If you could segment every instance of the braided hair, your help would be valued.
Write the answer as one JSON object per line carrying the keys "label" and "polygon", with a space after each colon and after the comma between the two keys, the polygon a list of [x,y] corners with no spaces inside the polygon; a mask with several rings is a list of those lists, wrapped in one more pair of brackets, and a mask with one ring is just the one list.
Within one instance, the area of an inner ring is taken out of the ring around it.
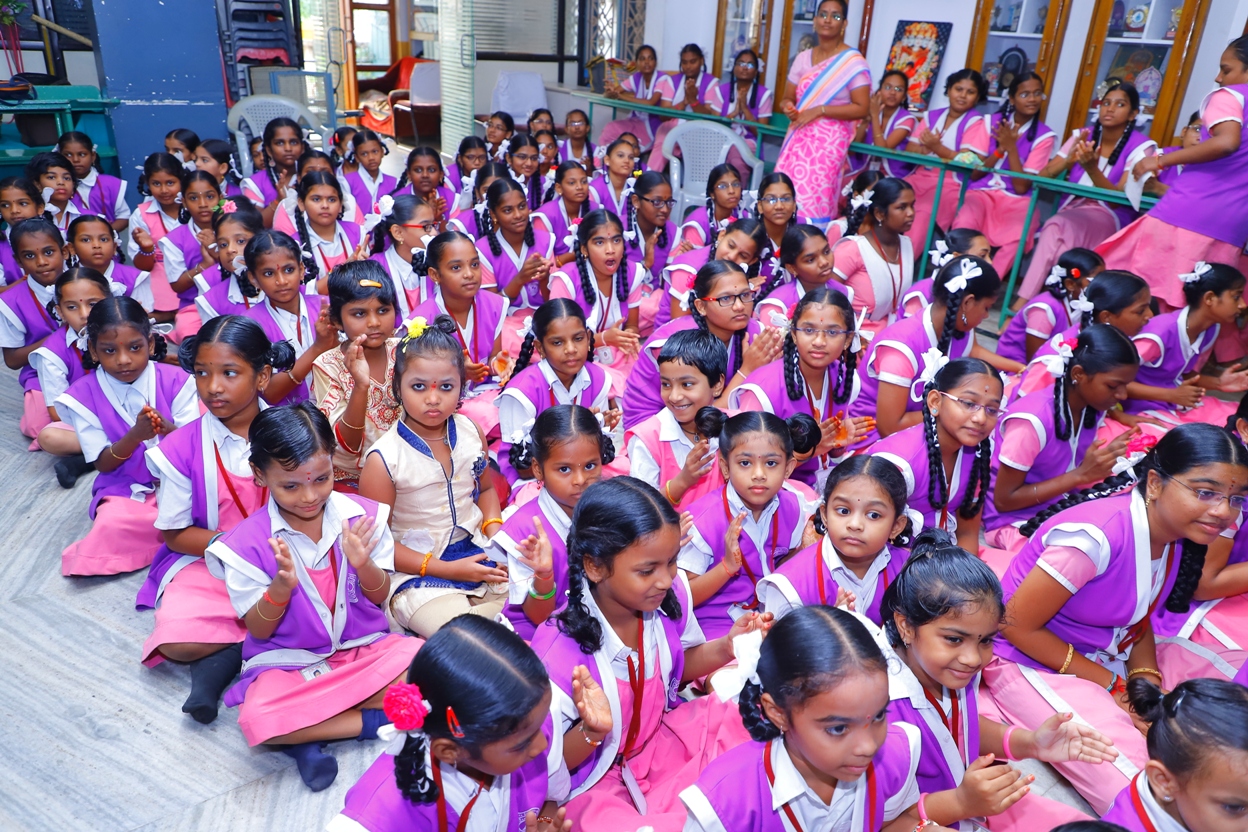
{"label": "braided hair", "polygon": [[[697,308],[697,302],[700,298],[709,297],[721,275],[745,274],[735,262],[720,260],[710,260],[696,272],[693,286],[688,296],[687,302],[690,316],[700,330],[709,331],[709,325],[705,317]],[[727,376],[731,378],[742,367],[747,326],[731,335],[730,358]]]}
{"label": "braided hair", "polygon": [[[1103,103],[1111,92],[1120,91],[1127,96],[1131,112],[1138,113],[1140,109],[1140,97],[1135,85],[1122,81],[1113,81],[1101,98]],[[1127,122],[1122,135],[1108,159],[1108,166],[1111,170],[1116,164],[1127,146],[1131,136],[1136,127],[1136,120],[1133,116]],[[1090,142],[1094,146],[1099,148],[1103,128],[1099,119],[1094,124]]]}
{"label": "braided hair", "polygon": [[[638,208],[641,199],[646,198],[658,188],[666,185],[670,190],[670,181],[664,172],[647,171],[636,179],[628,205],[627,215],[625,219],[625,231],[636,231],[632,240],[628,242],[629,247],[635,250],[640,248],[642,234],[638,221]],[[666,226],[660,228],[656,244],[659,249],[666,249],[669,242]]]}
{"label": "braided hair", "polygon": [[[598,285],[593,273],[588,251],[590,242],[600,229],[610,226],[618,229],[623,234],[623,227],[619,218],[607,209],[599,208],[590,212],[577,227],[576,263],[585,302],[591,309],[597,302],[598,294]],[[616,282],[615,293],[618,300],[623,304],[627,304],[630,291],[628,276],[631,261],[622,256],[615,276]],[[603,311],[603,321],[605,322],[608,310]]]}
{"label": "braided hair", "polygon": [[[1002,122],[1010,120],[1016,111],[1012,99],[1017,93],[1022,84],[1031,81],[1039,81],[1043,89],[1044,79],[1034,71],[1026,71],[1015,76],[1008,88],[1008,95],[1004,97],[997,111],[1002,115]],[[1036,137],[1040,123],[1040,116],[1038,112],[1030,121],[1030,125],[1025,135],[1028,142],[1033,142]]]}
{"label": "braided hair", "polygon": [[[720,230],[716,218],[716,204],[714,196],[718,185],[720,181],[730,176],[737,179],[740,184],[740,177],[735,168],[726,162],[713,167],[707,177],[705,208],[707,217],[706,237],[708,241],[716,237]],[[731,220],[740,217],[740,207],[738,203],[738,207],[732,210],[726,219]]]}
{"label": "braided hair", "polygon": [[222,178],[222,189],[227,182],[236,186],[240,185],[239,167],[234,157],[233,146],[225,140],[210,138],[201,142],[200,148],[214,159],[218,164],[226,166],[226,170]]}
{"label": "braided hair", "polygon": [[[421,207],[433,209],[427,203],[416,196],[409,194],[403,194],[393,198],[391,213],[382,219],[371,233],[372,237],[371,253],[376,254],[383,253],[392,239],[391,230],[396,227],[401,227],[413,221]],[[414,260],[417,252],[424,249],[414,249],[412,253]],[[423,253],[419,256],[423,261]]]}
{"label": "braided hair", "polygon": [[[315,280],[315,271],[309,279],[306,264],[302,260],[303,251],[298,243],[286,233],[269,229],[263,229],[252,237],[245,246],[243,255],[248,273],[254,272],[258,269],[260,257],[279,250],[286,251],[297,262],[303,263],[305,267],[303,282],[307,283],[310,278]],[[239,278],[240,289],[243,285],[243,280]]]}
{"label": "braided hair", "polygon": [[276,138],[277,131],[282,128],[291,128],[306,148],[310,148],[305,139],[302,129],[296,121],[287,117],[279,117],[268,121],[262,133],[261,150],[266,173],[275,189],[279,187],[280,179],[274,162],[269,152],[269,146]]}
{"label": "braided hair", "polygon": [[1194,307],[1200,304],[1207,293],[1212,293],[1215,297],[1245,285],[1245,277],[1239,270],[1232,266],[1220,263],[1208,263],[1207,268],[1197,280],[1183,284],[1184,299],[1188,307]]}
{"label": "braided hair", "polygon": [[433,740],[446,740],[467,751],[470,759],[479,759],[485,747],[511,739],[532,711],[549,695],[550,681],[545,666],[532,649],[512,629],[482,616],[463,615],[451,620],[427,640],[412,661],[406,676],[408,684],[416,686],[417,696],[430,704],[420,730],[407,734],[401,751],[394,757],[394,775],[398,791],[409,804],[424,805],[436,803],[441,794],[425,763]]}
{"label": "braided hair", "polygon": [[[536,173],[528,177],[526,182],[520,179],[521,175],[512,167],[509,175],[523,186],[526,192],[526,200],[531,210],[536,210],[542,203],[541,179]],[[518,149],[528,147],[538,154],[540,165],[540,153],[535,139],[526,133],[519,133],[511,138],[506,154],[508,165],[511,166],[512,159]]]}
{"label": "braided hair", "polygon": [[[62,300],[63,290],[71,284],[77,281],[87,281],[93,283],[101,290],[104,299],[112,296],[110,283],[101,273],[92,268],[84,266],[78,266],[68,268],[58,276],[54,284],[54,297],[45,307],[50,317],[59,323],[65,323],[57,311],[57,306]],[[97,221],[104,221],[99,218],[92,218]]]}
{"label": "braided hair", "polygon": [[[1032,537],[1039,528],[1059,513],[1088,501],[1113,495],[1133,486],[1142,495],[1146,495],[1149,482],[1154,472],[1162,482],[1207,465],[1227,464],[1248,468],[1248,450],[1232,433],[1221,427],[1203,423],[1186,423],[1173,428],[1131,469],[1110,477],[1098,485],[1067,496],[1033,518],[1019,529],[1025,537]],[[1165,603],[1165,610],[1176,613],[1187,613],[1203,569],[1207,545],[1184,539],[1175,543],[1182,549],[1177,578]]]}
{"label": "braided hair", "polygon": [[[787,227],[792,229],[797,223],[797,217],[796,192],[795,187],[790,177],[782,171],[775,171],[765,176],[760,182],[758,190],[759,198],[754,207],[754,218],[763,221],[761,206],[763,196],[769,188],[775,185],[781,185],[786,186],[793,201],[794,209],[788,220]],[[764,247],[760,252],[759,258],[761,262],[776,253],[772,249],[771,241],[768,236]]]}
{"label": "braided hair", "polygon": [[882,684],[887,677],[887,664],[869,629],[852,613],[825,605],[800,606],[776,622],[763,641],[757,668],[758,683],[746,682],[739,699],[739,709],[744,726],[754,741],[767,742],[782,737],[782,731],[766,714],[762,699],[764,693],[769,695],[776,709],[788,715],[814,697],[833,689],[845,679],[857,673],[879,674]]}
{"label": "braided hair", "polygon": [[883,177],[868,189],[872,192],[871,198],[861,205],[854,209],[847,222],[846,237],[858,234],[865,219],[870,215],[875,225],[881,224],[889,209],[896,202],[907,192],[913,192],[913,188],[906,180],[895,177]]}
{"label": "braided hair", "polygon": [[[567,539],[567,550],[569,561],[569,585],[567,606],[552,617],[560,632],[575,641],[584,655],[591,655],[601,649],[604,635],[601,623],[590,611],[584,600],[585,592],[592,592],[593,582],[589,580],[585,567],[587,561],[610,574],[617,556],[626,549],[653,536],[664,528],[679,529],[680,519],[671,503],[652,486],[630,476],[622,476],[596,482],[584,491],[574,510]],[[669,588],[659,610],[671,620],[678,620],[684,615],[674,590]]]}
{"label": "braided hair", "polygon": [[713,238],[709,248],[708,261],[716,259],[716,254],[721,236],[738,232],[747,236],[754,244],[756,253],[745,273],[750,277],[757,276],[760,264],[757,252],[761,252],[766,244],[767,237],[765,227],[762,222],[752,217],[746,216],[735,220],[722,231],[717,233]]}
{"label": "braided hair", "polygon": [[[929,405],[930,393],[935,392],[948,393],[970,376],[986,375],[1002,383],[999,372],[982,360],[966,357],[947,362],[924,388],[922,407],[922,418],[929,462],[929,504],[937,511],[945,509],[949,501],[949,487],[944,469],[937,420]],[[963,519],[972,519],[981,511],[989,489],[992,444],[991,435],[981,441],[976,448],[975,460],[958,513]]]}
{"label": "braided hair", "polygon": [[[943,326],[937,346],[941,353],[948,356],[954,339],[966,338],[966,332],[957,329],[960,308],[964,298],[983,298],[993,296],[1000,290],[1001,281],[994,268],[988,261],[968,255],[960,255],[950,261],[937,272],[933,288],[933,306],[943,305],[945,309]],[[981,271],[978,276],[968,278],[966,287],[953,290],[949,288],[950,283],[971,269],[977,268]]]}
{"label": "braided hair", "polygon": [[1075,367],[1081,367],[1087,377],[1110,371],[1122,366],[1139,366],[1140,359],[1134,343],[1118,329],[1108,324],[1093,324],[1080,331],[1070,359],[1065,359],[1063,375],[1054,383],[1054,436],[1061,441],[1069,441],[1074,430],[1074,425],[1077,419],[1082,429],[1095,431],[1099,412],[1089,405],[1078,415],[1072,413],[1069,401],[1070,389],[1074,382],[1072,376]]}
{"label": "braided hair", "polygon": [[825,286],[811,290],[795,306],[791,320],[791,326],[785,336],[783,347],[784,374],[786,393],[790,401],[797,401],[805,395],[806,387],[801,371],[801,362],[793,331],[808,308],[813,305],[826,305],[834,307],[840,311],[844,327],[847,331],[841,357],[834,362],[835,374],[830,380],[831,388],[828,394],[829,401],[842,405],[849,400],[853,386],[858,353],[851,348],[855,334],[855,316],[850,302],[845,294],[836,289]]}
{"label": "braided hair", "polygon": [[807,240],[812,238],[823,239],[826,247],[827,240],[824,232],[815,226],[806,224],[790,225],[786,230],[781,242],[779,256],[781,268],[775,269],[758,290],[755,297],[756,305],[765,299],[776,289],[783,285],[789,272],[801,256]]}
{"label": "braided hair", "polygon": [[[503,198],[506,194],[515,192],[525,196],[523,187],[508,176],[504,176],[491,183],[486,192],[487,211],[479,219],[479,223],[484,221],[484,226],[479,225],[478,231],[487,241],[491,251],[496,257],[503,253],[498,237],[498,225],[493,216],[499,208]],[[535,244],[534,230],[531,219],[528,219],[524,235],[524,244],[532,248]],[[522,202],[527,212],[527,202]]]}
{"label": "braided hair", "polygon": [[[311,231],[308,224],[306,211],[297,205],[294,211],[294,219],[302,254],[301,259],[305,268],[305,283],[318,279],[320,275],[314,254]],[[313,171],[303,175],[299,180],[296,193],[300,202],[306,200],[314,187],[324,186],[333,188],[339,198],[340,208],[338,219],[341,220],[345,209],[345,202],[341,184],[336,176],[320,171]],[[347,251],[348,258],[352,252]]]}
{"label": "braided hair", "polygon": [[[735,73],[735,64],[740,61],[743,56],[748,54],[753,57],[756,69],[755,78],[751,84],[748,102],[748,106],[751,111],[757,107],[762,69],[758,55],[752,48],[747,48],[738,52],[734,58],[733,63]],[[729,91],[728,112],[732,111],[735,105],[738,85],[734,74],[729,80]]]}
{"label": "braided hair", "polygon": [[[409,152],[404,164],[404,169],[395,187],[390,193],[396,195],[411,183],[410,170],[414,162],[420,158],[433,158],[444,181],[445,171],[442,165],[440,153],[435,149],[428,146],[418,146]],[[429,197],[436,198],[437,184]],[[414,184],[412,193],[415,193]]]}
{"label": "braided hair", "polygon": [[[214,235],[219,237],[221,227],[228,223],[237,224],[252,237],[264,231],[263,216],[246,197],[235,197],[233,201],[235,208],[230,214],[219,208],[213,215],[212,228]],[[234,279],[243,297],[249,299],[259,297],[261,290],[249,279],[247,267],[236,269],[232,263],[227,266],[218,265],[225,279]]]}
{"label": "braided hair", "polygon": [[199,182],[208,183],[216,197],[216,202],[220,202],[221,194],[221,184],[215,176],[206,171],[196,170],[187,173],[182,179],[183,201],[180,205],[179,214],[179,221],[185,225],[190,223],[193,218],[187,204],[187,192],[192,184]]}
{"label": "braided hair", "polygon": [[1054,299],[1064,302],[1079,296],[1071,294],[1066,281],[1078,281],[1093,276],[1104,269],[1104,259],[1094,251],[1084,248],[1072,248],[1061,255],[1055,265],[1065,271],[1065,276],[1057,280],[1046,280],[1044,287]]}
{"label": "braided hair", "polygon": [[512,444],[508,452],[508,460],[516,472],[528,472],[534,464],[544,465],[555,446],[579,437],[588,437],[597,442],[602,467],[611,464],[615,457],[615,448],[610,436],[604,432],[595,415],[589,408],[575,404],[550,406],[536,417],[529,436],[521,442]]}
{"label": "braided hair", "polygon": [[346,164],[356,164],[356,153],[368,142],[376,142],[381,147],[383,158],[390,153],[389,148],[380,135],[370,129],[362,128],[354,133],[351,140],[351,148],[347,153],[344,160]]}
{"label": "braided hair", "polygon": [[544,341],[549,327],[556,321],[568,318],[577,318],[586,329],[589,343],[588,347],[587,362],[592,362],[594,357],[594,334],[588,327],[586,315],[580,305],[573,300],[565,298],[554,298],[545,302],[534,312],[530,331],[526,334],[519,351],[509,380],[515,380],[529,365],[536,347]]}
{"label": "braided hair", "polygon": [[821,438],[821,431],[818,423],[809,414],[795,413],[785,420],[767,411],[743,411],[732,416],[714,407],[704,407],[696,413],[695,422],[699,434],[717,439],[720,456],[726,464],[741,438],[752,433],[769,433],[780,445],[787,460],[793,458],[794,454],[803,455],[811,453],[817,446]]}
{"label": "braided hair", "polygon": [[[556,166],[553,180],[550,186],[542,197],[542,204],[548,203],[556,197],[556,185],[562,185],[568,173],[574,170],[579,170],[588,176],[588,173],[577,160],[566,160]],[[590,199],[586,199],[579,207],[577,216],[582,217],[588,212]]]}
{"label": "braided hair", "polygon": [[[485,194],[491,184],[498,179],[510,179],[510,170],[504,163],[495,161],[488,161],[478,170],[472,196],[473,202],[472,211],[476,224],[478,237],[484,237],[490,221],[488,207]],[[479,203],[481,208],[476,208]]]}
{"label": "braided hair", "polygon": [[1088,285],[1084,291],[1083,298],[1093,305],[1093,309],[1084,313],[1080,323],[1082,329],[1091,326],[1102,312],[1117,315],[1136,302],[1142,292],[1149,291],[1149,285],[1144,279],[1128,271],[1116,270],[1107,270],[1098,274]]}

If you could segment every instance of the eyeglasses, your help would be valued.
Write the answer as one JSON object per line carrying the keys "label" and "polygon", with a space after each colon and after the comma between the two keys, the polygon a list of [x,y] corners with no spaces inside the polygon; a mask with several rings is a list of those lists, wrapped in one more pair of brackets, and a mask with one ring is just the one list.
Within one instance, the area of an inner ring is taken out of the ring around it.
{"label": "eyeglasses", "polygon": [[905,92],[906,88],[902,86],[892,85],[887,85],[881,88],[885,91],[896,92]]}
{"label": "eyeglasses", "polygon": [[657,210],[665,207],[670,209],[676,205],[677,201],[674,199],[653,199],[642,197],[638,197],[640,200],[649,204]]}
{"label": "eyeglasses", "polygon": [[1002,408],[980,404],[955,397],[942,391],[937,391],[942,396],[956,402],[973,415],[982,409],[989,418],[996,419],[1001,414]]}
{"label": "eyeglasses", "polygon": [[829,20],[833,21],[840,22],[845,20],[845,15],[838,12],[821,12],[816,15],[817,19],[827,21]]}
{"label": "eyeglasses", "polygon": [[400,227],[418,229],[428,234],[434,232],[438,227],[439,223],[435,221],[424,223],[412,223],[402,224]]}
{"label": "eyeglasses", "polygon": [[1183,486],[1195,494],[1198,500],[1213,507],[1217,507],[1224,501],[1228,502],[1232,509],[1238,511],[1243,509],[1248,499],[1245,495],[1227,495],[1220,492],[1204,489],[1198,489],[1174,477],[1168,477],[1173,481]]}
{"label": "eyeglasses", "polygon": [[756,67],[756,63],[747,61],[738,61],[735,65],[736,67],[752,69]]}
{"label": "eyeglasses", "polygon": [[1047,95],[1043,92],[1024,91],[1016,93],[1016,97],[1021,100],[1030,100],[1034,98],[1035,100],[1043,101],[1047,99]]}
{"label": "eyeglasses", "polygon": [[741,185],[740,181],[730,181],[726,182],[721,182],[715,185],[715,190],[720,191],[724,191],[741,190],[742,185]]}
{"label": "eyeglasses", "polygon": [[585,126],[588,122],[581,120],[575,121],[566,121],[566,127],[578,127]]}
{"label": "eyeglasses", "polygon": [[704,297],[699,299],[705,302],[715,302],[722,308],[728,308],[734,305],[739,301],[744,305],[752,304],[756,296],[756,292],[752,290],[733,295],[728,295],[714,298]]}
{"label": "eyeglasses", "polygon": [[536,161],[538,158],[538,154],[525,154],[513,153],[512,158],[518,162],[524,163]]}
{"label": "eyeglasses", "polygon": [[792,205],[795,199],[791,196],[780,196],[770,195],[759,198],[759,202],[770,207],[777,205]]}
{"label": "eyeglasses", "polygon": [[848,330],[837,328],[824,329],[811,327],[794,327],[793,331],[812,339],[821,334],[825,336],[830,340],[840,338],[849,334]]}

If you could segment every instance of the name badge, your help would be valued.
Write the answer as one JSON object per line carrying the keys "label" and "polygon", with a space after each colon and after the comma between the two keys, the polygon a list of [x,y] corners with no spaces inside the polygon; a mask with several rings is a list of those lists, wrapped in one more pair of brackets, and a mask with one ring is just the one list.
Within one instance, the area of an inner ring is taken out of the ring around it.
{"label": "name badge", "polygon": [[326,660],[323,660],[309,666],[301,669],[300,672],[305,681],[310,681],[319,676],[330,673],[331,669]]}

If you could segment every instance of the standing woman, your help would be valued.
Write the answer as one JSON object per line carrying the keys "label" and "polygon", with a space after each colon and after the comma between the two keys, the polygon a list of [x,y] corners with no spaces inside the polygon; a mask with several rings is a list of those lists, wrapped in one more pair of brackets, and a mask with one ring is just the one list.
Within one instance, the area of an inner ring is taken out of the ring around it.
{"label": "standing woman", "polygon": [[861,53],[844,43],[849,0],[821,0],[813,22],[819,45],[798,54],[789,71],[785,94],[779,108],[792,122],[775,169],[789,174],[798,187],[798,203],[812,224],[823,226],[836,217],[841,171],[854,131],[854,122],[868,115],[871,83],[869,67]]}
{"label": "standing woman", "polygon": [[1182,166],[1183,172],[1149,213],[1120,231],[1096,249],[1105,259],[1107,268],[1133,271],[1148,279],[1153,294],[1171,310],[1185,307],[1183,284],[1177,277],[1191,268],[1186,264],[1200,261],[1236,265],[1248,235],[1248,213],[1226,208],[1236,203],[1248,178],[1248,143],[1245,139],[1244,101],[1248,90],[1248,35],[1234,40],[1221,55],[1217,86],[1201,104],[1201,141],[1196,145],[1141,159],[1132,169],[1136,178],[1150,173],[1159,176],[1166,170]]}

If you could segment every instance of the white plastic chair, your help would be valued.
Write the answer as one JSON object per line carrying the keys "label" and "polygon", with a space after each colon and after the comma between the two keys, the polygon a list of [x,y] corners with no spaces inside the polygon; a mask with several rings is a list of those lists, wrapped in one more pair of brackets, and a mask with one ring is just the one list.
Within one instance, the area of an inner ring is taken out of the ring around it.
{"label": "white plastic chair", "polygon": [[[706,187],[710,172],[716,166],[726,161],[730,147],[736,147],[743,161],[752,171],[748,190],[757,190],[764,175],[764,162],[759,160],[743,139],[725,125],[707,120],[688,120],[670,131],[663,142],[662,153],[671,165],[671,178],[674,197],[677,201],[675,217],[683,218],[686,207],[704,205]],[[678,159],[673,152],[678,145],[682,156]]]}
{"label": "white plastic chair", "polygon": [[527,121],[528,114],[537,108],[546,108],[548,105],[544,78],[537,72],[521,72],[501,71],[491,95],[491,112],[502,111],[511,114],[517,125],[517,129]]}
{"label": "white plastic chair", "polygon": [[235,140],[237,158],[243,167],[243,175],[249,175],[254,172],[248,145],[252,139],[262,135],[266,124],[275,118],[286,117],[294,120],[306,129],[309,140],[313,146],[323,149],[329,145],[325,137],[332,133],[314,113],[294,100],[282,96],[270,94],[259,94],[241,98],[229,111],[227,118],[227,126]]}

